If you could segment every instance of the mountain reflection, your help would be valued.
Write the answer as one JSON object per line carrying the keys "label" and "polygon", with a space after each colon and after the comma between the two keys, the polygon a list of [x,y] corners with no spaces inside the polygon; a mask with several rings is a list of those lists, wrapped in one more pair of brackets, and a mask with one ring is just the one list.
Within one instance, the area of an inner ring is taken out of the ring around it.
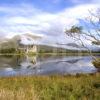
{"label": "mountain reflection", "polygon": [[32,75],[30,74],[37,75],[41,75],[62,74],[68,74],[85,73],[95,73],[97,71],[95,67],[93,66],[91,62],[92,60],[93,59],[89,56],[79,57],[81,56],[64,56],[66,57],[60,56],[39,56],[35,55],[33,56],[0,56],[0,76],[18,75]]}

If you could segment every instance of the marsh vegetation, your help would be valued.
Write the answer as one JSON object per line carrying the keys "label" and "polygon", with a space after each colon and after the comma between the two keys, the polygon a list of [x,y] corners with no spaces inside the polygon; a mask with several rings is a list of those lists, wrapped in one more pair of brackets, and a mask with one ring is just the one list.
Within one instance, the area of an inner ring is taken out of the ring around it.
{"label": "marsh vegetation", "polygon": [[100,98],[100,74],[98,73],[96,74],[90,75],[88,74],[84,75],[80,74],[82,75],[77,74],[76,76],[67,75],[67,76],[56,75],[54,76],[30,76],[12,77],[0,78],[0,99],[3,100],[80,100],[99,100]]}

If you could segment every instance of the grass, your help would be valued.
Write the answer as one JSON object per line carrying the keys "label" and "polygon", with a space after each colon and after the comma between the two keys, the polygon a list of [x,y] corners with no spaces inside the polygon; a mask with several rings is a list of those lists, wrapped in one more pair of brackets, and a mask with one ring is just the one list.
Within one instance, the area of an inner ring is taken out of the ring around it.
{"label": "grass", "polygon": [[[29,53],[0,53],[1,56],[5,55],[9,55],[7,56],[12,55],[12,56],[15,55],[23,55],[21,56],[26,55],[30,56],[33,55],[31,56],[36,55],[42,56],[45,55],[49,55],[53,56],[53,55],[66,56],[89,56],[91,54],[87,52],[78,52],[74,53],[70,52],[62,53],[52,52],[46,53],[48,52],[41,53],[37,53],[31,52]],[[100,55],[100,53],[91,53],[95,56],[96,55]]]}
{"label": "grass", "polygon": [[100,74],[98,73],[94,75],[83,75],[69,76],[71,75],[65,76],[59,76],[61,75],[53,76],[26,76],[8,77],[1,77],[0,80],[0,100],[100,100]]}
{"label": "grass", "polygon": [[92,62],[93,64],[96,68],[100,68],[100,58],[98,58]]}

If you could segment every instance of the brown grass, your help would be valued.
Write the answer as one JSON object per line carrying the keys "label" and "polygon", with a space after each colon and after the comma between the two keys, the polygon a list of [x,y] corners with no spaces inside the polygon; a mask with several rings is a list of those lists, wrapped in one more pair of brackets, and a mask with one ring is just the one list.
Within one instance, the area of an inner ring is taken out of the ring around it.
{"label": "brown grass", "polygon": [[100,100],[100,75],[98,72],[97,74],[89,75],[84,75],[70,76],[72,75],[63,76],[59,75],[55,76],[29,76],[7,77],[3,78],[5,77],[0,78],[0,100]]}

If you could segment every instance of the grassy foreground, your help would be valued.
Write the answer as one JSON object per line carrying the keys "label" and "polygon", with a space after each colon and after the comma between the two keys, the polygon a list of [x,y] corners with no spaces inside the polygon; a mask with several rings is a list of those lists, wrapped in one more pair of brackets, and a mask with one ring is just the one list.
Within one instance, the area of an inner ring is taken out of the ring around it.
{"label": "grassy foreground", "polygon": [[66,76],[33,76],[9,77],[3,78],[5,77],[0,78],[0,100],[100,100],[100,73],[93,75],[86,75]]}

